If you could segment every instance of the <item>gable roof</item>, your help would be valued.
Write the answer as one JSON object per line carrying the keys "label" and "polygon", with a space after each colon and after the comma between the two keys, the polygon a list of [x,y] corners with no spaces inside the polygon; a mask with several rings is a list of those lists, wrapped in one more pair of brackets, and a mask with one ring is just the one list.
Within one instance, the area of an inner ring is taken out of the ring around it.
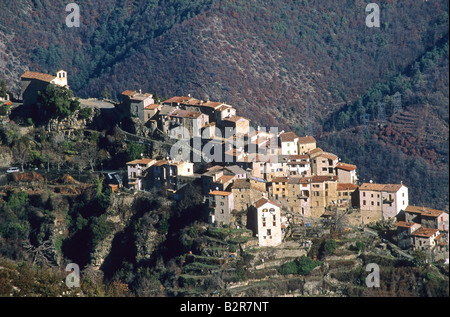
{"label": "gable roof", "polygon": [[224,196],[228,196],[232,194],[231,192],[223,191],[212,191],[208,193],[211,195]]}
{"label": "gable roof", "polygon": [[314,137],[310,136],[306,136],[304,137],[299,137],[298,142],[298,143],[303,144],[316,143],[316,139]]}
{"label": "gable roof", "polygon": [[340,162],[337,164],[337,168],[342,169],[348,171],[352,171],[356,169],[357,167],[356,165],[345,163]]}
{"label": "gable roof", "polygon": [[423,216],[433,217],[437,217],[446,211],[441,210],[433,209],[427,207],[417,206],[413,206],[409,205],[405,208],[405,212],[419,214]]}
{"label": "gable roof", "polygon": [[142,164],[146,165],[156,160],[148,158],[143,158],[141,159],[137,159],[126,163],[127,165],[131,165]]}
{"label": "gable roof", "polygon": [[364,183],[360,186],[360,190],[382,191],[392,192],[396,192],[403,186],[405,185],[401,184],[384,184],[368,183]]}
{"label": "gable roof", "polygon": [[37,72],[27,71],[21,77],[21,78],[26,79],[34,79],[50,83],[52,81],[56,78],[56,76],[42,73]]}
{"label": "gable roof", "polygon": [[355,184],[351,183],[337,183],[336,189],[337,191],[350,190],[356,190],[359,186]]}
{"label": "gable roof", "polygon": [[277,203],[268,199],[263,197],[264,198],[261,198],[253,204],[257,208],[259,208],[264,205],[268,203],[271,204],[275,205],[275,206],[279,207],[281,206]]}
{"label": "gable roof", "polygon": [[166,103],[183,103],[189,100],[189,97],[183,96],[179,97],[181,96],[175,96],[173,97],[168,99],[163,102]]}
{"label": "gable roof", "polygon": [[280,134],[280,138],[281,142],[293,142],[297,139],[298,141],[299,137],[293,132],[285,132]]}
{"label": "gable roof", "polygon": [[420,237],[426,238],[429,238],[439,231],[440,230],[433,228],[421,227],[415,231],[410,235]]}

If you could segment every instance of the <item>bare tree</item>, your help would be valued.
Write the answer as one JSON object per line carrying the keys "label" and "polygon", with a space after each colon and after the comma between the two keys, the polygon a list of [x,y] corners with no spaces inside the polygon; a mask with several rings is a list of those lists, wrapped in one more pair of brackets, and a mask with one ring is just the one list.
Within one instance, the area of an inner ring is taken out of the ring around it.
{"label": "bare tree", "polygon": [[23,244],[23,248],[26,254],[28,254],[32,259],[32,264],[42,264],[48,266],[54,266],[54,258],[57,253],[56,249],[53,244],[51,240],[47,240],[37,247],[33,246],[28,240]]}
{"label": "bare tree", "polygon": [[13,156],[15,161],[21,165],[21,169],[23,173],[24,170],[24,164],[28,163],[30,159],[30,153],[29,149],[28,142],[24,140],[21,140],[15,144],[12,148],[12,150]]}

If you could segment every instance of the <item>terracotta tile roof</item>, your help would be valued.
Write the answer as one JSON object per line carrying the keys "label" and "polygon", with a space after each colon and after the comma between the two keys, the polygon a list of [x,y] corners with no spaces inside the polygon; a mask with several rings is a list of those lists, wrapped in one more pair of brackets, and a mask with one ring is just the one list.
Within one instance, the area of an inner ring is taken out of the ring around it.
{"label": "terracotta tile roof", "polygon": [[410,234],[413,236],[428,238],[432,236],[440,230],[433,228],[422,227]]}
{"label": "terracotta tile roof", "polygon": [[303,183],[303,178],[299,177],[289,177],[288,182],[288,184],[298,184]]}
{"label": "terracotta tile roof", "polygon": [[159,160],[154,164],[152,165],[157,166],[162,166],[168,163],[168,161],[164,160]]}
{"label": "terracotta tile roof", "polygon": [[170,113],[171,118],[172,117],[187,118],[197,118],[203,114],[200,112],[189,111],[180,109],[175,109],[174,111]]}
{"label": "terracotta tile roof", "polygon": [[21,77],[21,78],[28,79],[34,79],[46,82],[50,82],[56,78],[56,76],[42,73],[36,72],[26,71]]}
{"label": "terracotta tile roof", "polygon": [[403,186],[405,185],[399,184],[386,184],[383,190],[389,192],[396,192]]}
{"label": "terracotta tile roof", "polygon": [[178,96],[174,96],[174,97],[168,99],[163,102],[166,103],[183,103],[189,100],[189,97],[183,96],[182,97]]}
{"label": "terracotta tile roof", "polygon": [[149,104],[151,105],[147,105],[147,106],[143,108],[146,110],[154,110],[158,108],[159,107],[161,106],[158,104]]}
{"label": "terracotta tile roof", "polygon": [[337,177],[335,176],[318,176],[316,175],[311,177],[311,182],[314,183],[319,183],[327,181],[336,181],[337,179]]}
{"label": "terracotta tile roof", "polygon": [[232,184],[232,189],[250,189],[251,187],[250,180],[248,179],[235,179],[233,185]]}
{"label": "terracotta tile roof", "polygon": [[124,90],[126,91],[122,92],[122,95],[131,96],[136,95],[134,94],[138,94],[138,92],[130,90]]}
{"label": "terracotta tile roof", "polygon": [[259,208],[265,204],[268,203],[272,204],[278,207],[280,207],[281,206],[277,203],[270,200],[266,198],[262,198],[260,199],[254,203],[254,206],[257,208]]}
{"label": "terracotta tile roof", "polygon": [[233,122],[237,122],[239,121],[248,120],[246,118],[234,115],[233,116],[227,117],[222,120]]}
{"label": "terracotta tile roof", "polygon": [[414,225],[416,224],[412,222],[398,221],[396,225],[398,227],[402,227],[409,228],[413,226]]}
{"label": "terracotta tile roof", "polygon": [[214,108],[214,109],[224,104],[220,102],[216,102],[209,101],[205,102],[201,105],[207,107]]}
{"label": "terracotta tile roof", "polygon": [[323,150],[320,148],[316,148],[312,150],[311,149],[308,153],[307,151],[307,155],[308,155],[312,158],[316,157],[322,153],[323,153]]}
{"label": "terracotta tile roof", "polygon": [[222,184],[226,184],[227,183],[233,179],[234,179],[234,175],[224,175],[218,179],[217,182]]}
{"label": "terracotta tile roof", "polygon": [[337,164],[337,168],[342,169],[348,171],[352,171],[356,169],[357,167],[356,165],[350,164],[340,162]]}
{"label": "terracotta tile roof", "polygon": [[286,183],[288,182],[288,178],[286,177],[276,177],[272,179],[272,183]]}
{"label": "terracotta tile roof", "polygon": [[148,158],[144,158],[142,159],[137,159],[126,163],[127,165],[131,165],[142,164],[146,165],[156,160]]}
{"label": "terracotta tile roof", "polygon": [[426,207],[416,206],[412,206],[408,205],[405,209],[405,212],[419,214],[423,216],[433,217],[437,217],[446,211],[433,209]]}
{"label": "terracotta tile roof", "polygon": [[316,139],[314,137],[310,136],[304,136],[306,137],[301,137],[298,139],[298,143],[302,144],[315,143],[316,143]]}
{"label": "terracotta tile roof", "polygon": [[212,191],[208,193],[211,195],[226,196],[228,196],[232,194],[231,192],[223,191]]}
{"label": "terracotta tile roof", "polygon": [[336,189],[337,191],[350,190],[356,190],[359,186],[355,184],[349,183],[338,183]]}
{"label": "terracotta tile roof", "polygon": [[307,155],[301,154],[303,155],[289,155],[288,158],[290,161],[300,160],[309,159],[309,156]]}
{"label": "terracotta tile roof", "polygon": [[281,133],[280,136],[281,142],[292,142],[299,138],[294,132],[284,132],[286,133]]}
{"label": "terracotta tile roof", "polygon": [[392,192],[396,192],[404,185],[400,184],[384,184],[368,183],[364,183],[360,186],[360,190],[382,191]]}
{"label": "terracotta tile roof", "polygon": [[334,154],[326,152],[324,152],[319,155],[317,156],[319,157],[323,157],[327,159],[334,160],[339,159],[337,158],[339,157]]}

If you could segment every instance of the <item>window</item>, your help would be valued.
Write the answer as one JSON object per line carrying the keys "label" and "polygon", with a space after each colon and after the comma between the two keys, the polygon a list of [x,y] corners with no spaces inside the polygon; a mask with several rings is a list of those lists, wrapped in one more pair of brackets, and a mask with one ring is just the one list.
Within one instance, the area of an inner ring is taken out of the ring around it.
{"label": "window", "polygon": [[362,196],[365,197],[366,195],[365,196],[366,193],[364,191]]}
{"label": "window", "polygon": [[373,196],[375,195],[371,194],[371,198],[375,197]]}
{"label": "window", "polygon": [[267,229],[267,236],[271,236],[271,229]]}
{"label": "window", "polygon": [[366,205],[366,200],[363,200],[363,205]]}
{"label": "window", "polygon": [[221,209],[221,214],[224,214],[224,209]]}
{"label": "window", "polygon": [[374,202],[372,200],[371,203],[372,207],[374,204]]}

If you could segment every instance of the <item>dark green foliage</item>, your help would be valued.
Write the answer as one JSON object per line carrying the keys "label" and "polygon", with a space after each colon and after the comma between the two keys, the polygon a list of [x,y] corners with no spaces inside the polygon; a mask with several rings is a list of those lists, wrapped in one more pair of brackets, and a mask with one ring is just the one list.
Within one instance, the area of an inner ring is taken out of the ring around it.
{"label": "dark green foliage", "polygon": [[141,153],[142,154],[144,154],[146,153],[146,149],[145,145],[136,143],[128,143],[127,148],[128,161],[129,160],[134,160],[142,157]]}
{"label": "dark green foliage", "polygon": [[39,93],[38,99],[38,120],[44,121],[53,118],[57,118],[62,119],[67,117],[73,114],[77,110],[79,110],[79,101],[75,99],[72,90],[62,87],[55,85],[48,85],[45,91]]}
{"label": "dark green foliage", "polygon": [[323,249],[325,253],[326,254],[328,255],[333,254],[336,249],[337,245],[336,246],[336,241],[333,239],[329,239],[325,241],[323,245]]}
{"label": "dark green foliage", "polygon": [[92,109],[88,107],[87,107],[80,109],[78,113],[78,118],[81,119],[87,119],[91,117],[92,113]]}
{"label": "dark green foliage", "polygon": [[7,88],[5,80],[2,79],[0,82],[0,97],[6,98],[7,96]]}
{"label": "dark green foliage", "polygon": [[314,260],[309,257],[305,256],[300,257],[300,258],[290,262],[288,262],[279,267],[278,272],[283,275],[292,274],[308,275],[315,267],[319,266],[323,263],[322,262]]}

